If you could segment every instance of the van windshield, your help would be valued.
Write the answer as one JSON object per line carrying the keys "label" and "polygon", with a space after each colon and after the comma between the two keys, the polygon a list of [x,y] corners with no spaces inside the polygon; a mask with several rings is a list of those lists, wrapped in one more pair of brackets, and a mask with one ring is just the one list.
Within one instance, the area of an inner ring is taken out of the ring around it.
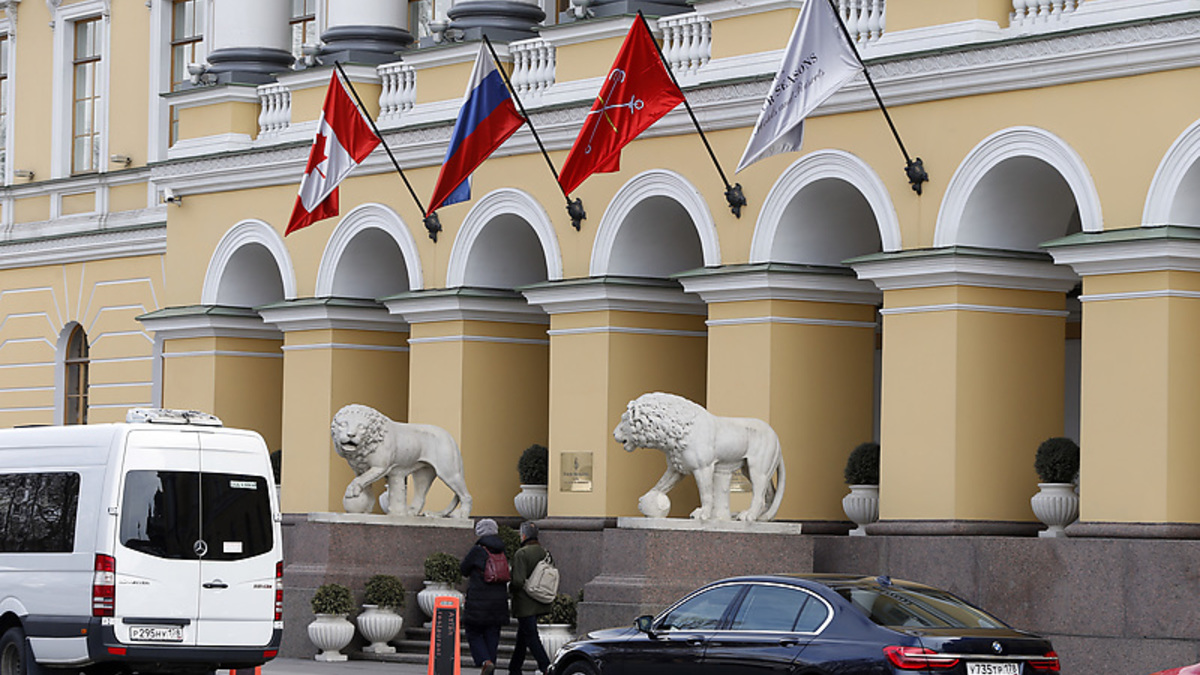
{"label": "van windshield", "polygon": [[127,473],[121,509],[119,537],[122,546],[157,557],[172,559],[238,560],[267,553],[274,547],[268,487],[265,478],[251,475],[173,471],[138,470]]}

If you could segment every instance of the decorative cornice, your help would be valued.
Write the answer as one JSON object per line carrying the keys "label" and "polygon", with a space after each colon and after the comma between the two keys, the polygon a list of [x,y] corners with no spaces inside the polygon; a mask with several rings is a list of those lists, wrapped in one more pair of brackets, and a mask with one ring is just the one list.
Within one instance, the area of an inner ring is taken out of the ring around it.
{"label": "decorative cornice", "polygon": [[548,316],[536,307],[531,307],[520,294],[510,291],[469,288],[456,288],[407,292],[380,299],[392,314],[401,316],[410,324],[415,324],[448,321],[480,321],[531,324],[548,324]]}
{"label": "decorative cornice", "polygon": [[551,315],[597,311],[627,311],[695,315],[707,315],[707,307],[698,297],[685,293],[677,283],[668,280],[612,277],[591,277],[538,284],[517,289],[523,294],[530,304],[537,305]]}
{"label": "decorative cornice", "polygon": [[1073,288],[1078,282],[1076,275],[1068,268],[1057,265],[1045,254],[956,247],[937,248],[878,254],[851,259],[845,262],[862,278],[872,280],[882,291],[949,286],[973,286],[1021,290],[1065,292]]}
{"label": "decorative cornice", "polygon": [[1187,226],[1168,225],[1114,230],[1098,233],[1080,233],[1042,244],[1058,264],[1071,266],[1080,276],[1162,271],[1177,271],[1200,272],[1200,228]]}
{"label": "decorative cornice", "polygon": [[166,226],[162,222],[152,226],[97,230],[91,229],[79,233],[6,242],[0,242],[0,269],[11,269],[92,261],[96,260],[156,255],[164,255],[166,251]]}
{"label": "decorative cornice", "polygon": [[857,279],[849,269],[837,267],[824,267],[770,263],[772,264],[736,265],[688,271],[673,276],[682,283],[685,292],[698,294],[706,303],[737,302],[764,300],[787,300],[876,305],[881,302],[881,294],[871,282]]}
{"label": "decorative cornice", "polygon": [[255,308],[265,322],[283,332],[337,329],[390,332],[405,331],[409,328],[402,318],[391,314],[384,306],[371,301],[334,298],[306,298],[275,303]]}
{"label": "decorative cornice", "polygon": [[262,319],[254,310],[247,308],[196,305],[166,308],[136,317],[146,330],[155,332],[158,337],[165,340],[204,337],[246,338],[282,340],[282,333],[277,329],[264,323]]}

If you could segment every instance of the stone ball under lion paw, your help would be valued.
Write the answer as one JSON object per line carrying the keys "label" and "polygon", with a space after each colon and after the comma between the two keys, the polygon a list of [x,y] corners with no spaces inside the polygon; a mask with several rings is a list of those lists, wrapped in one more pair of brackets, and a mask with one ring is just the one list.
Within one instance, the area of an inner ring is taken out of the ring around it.
{"label": "stone ball under lion paw", "polygon": [[356,497],[344,496],[342,501],[344,509],[348,513],[369,513],[372,509],[374,498],[370,492],[366,491],[362,491]]}
{"label": "stone ball under lion paw", "polygon": [[641,497],[638,503],[639,511],[648,518],[664,518],[668,516],[670,510],[671,504],[669,497],[665,493],[656,490],[652,490]]}

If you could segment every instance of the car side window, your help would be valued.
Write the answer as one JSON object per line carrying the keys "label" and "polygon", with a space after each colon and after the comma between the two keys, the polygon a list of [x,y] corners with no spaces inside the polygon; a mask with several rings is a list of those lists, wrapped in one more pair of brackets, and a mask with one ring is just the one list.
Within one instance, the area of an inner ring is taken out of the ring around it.
{"label": "car side window", "polygon": [[754,585],[747,592],[731,625],[731,630],[782,632],[813,632],[823,623],[826,611],[823,604],[802,590],[772,585]]}
{"label": "car side window", "polygon": [[744,587],[740,585],[724,585],[696,594],[668,612],[656,627],[660,630],[709,630],[716,629],[729,605]]}

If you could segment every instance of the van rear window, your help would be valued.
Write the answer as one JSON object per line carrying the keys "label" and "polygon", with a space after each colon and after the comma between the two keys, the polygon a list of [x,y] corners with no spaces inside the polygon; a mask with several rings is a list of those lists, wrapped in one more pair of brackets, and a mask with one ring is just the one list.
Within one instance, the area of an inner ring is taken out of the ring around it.
{"label": "van rear window", "polygon": [[125,547],[157,557],[174,559],[237,560],[270,552],[274,546],[268,484],[264,477],[236,474],[140,470],[127,473],[121,507],[120,542]]}
{"label": "van rear window", "polygon": [[80,483],[80,474],[72,472],[0,474],[0,553],[69,553],[73,550]]}

